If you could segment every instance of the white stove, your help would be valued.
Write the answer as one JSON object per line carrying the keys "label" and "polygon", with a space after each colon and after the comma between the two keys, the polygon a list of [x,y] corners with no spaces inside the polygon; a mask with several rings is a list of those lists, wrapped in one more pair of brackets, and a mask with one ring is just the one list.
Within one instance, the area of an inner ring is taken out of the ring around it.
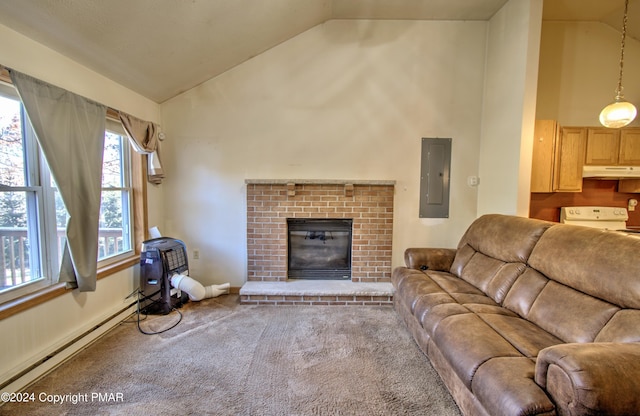
{"label": "white stove", "polygon": [[615,207],[578,206],[580,207],[561,207],[560,223],[563,223],[590,227],[609,230],[625,230],[628,217],[627,208]]}

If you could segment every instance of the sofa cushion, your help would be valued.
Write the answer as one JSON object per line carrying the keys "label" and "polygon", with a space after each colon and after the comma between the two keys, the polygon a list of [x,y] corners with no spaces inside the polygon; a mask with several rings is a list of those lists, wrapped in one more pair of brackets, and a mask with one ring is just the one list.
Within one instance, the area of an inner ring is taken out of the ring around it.
{"label": "sofa cushion", "polygon": [[464,244],[457,248],[455,257],[451,267],[450,272],[456,276],[461,276],[464,268],[466,265],[477,252],[477,250],[468,244]]}
{"label": "sofa cushion", "polygon": [[523,357],[520,353],[508,342],[479,317],[470,312],[463,314],[451,315],[441,320],[432,334],[432,340],[449,362],[460,379],[469,389],[476,371],[483,363],[492,358],[499,357]]}
{"label": "sofa cushion", "polygon": [[487,296],[483,294],[454,293],[450,295],[455,299],[455,301],[463,305],[472,304],[497,305],[492,299]]}
{"label": "sofa cushion", "polygon": [[[412,292],[411,311],[418,321],[424,326],[424,322],[427,323],[425,328],[430,335],[441,320],[448,316],[470,312],[464,305],[468,303],[474,303],[496,305],[493,301],[472,285],[454,276],[447,272],[425,271],[425,278],[430,280],[436,287],[423,285],[415,286],[416,290],[422,290],[422,292]],[[406,289],[402,294],[409,293]]]}
{"label": "sofa cushion", "polygon": [[495,301],[501,304],[514,283],[517,279],[527,268],[524,263],[505,263],[491,280],[487,286],[485,292]]}
{"label": "sofa cushion", "polygon": [[407,275],[396,289],[397,297],[402,300],[411,312],[413,312],[416,302],[419,296],[425,293],[435,293],[442,292],[442,289],[432,280],[428,276],[421,272],[415,272]]}
{"label": "sofa cushion", "polygon": [[554,223],[538,220],[534,220],[526,218],[496,214],[489,214],[479,218],[472,223],[459,242],[458,250],[467,245],[479,252],[496,259],[511,263],[517,262],[526,263],[533,248],[541,236]]}
{"label": "sofa cushion", "polygon": [[[439,290],[424,290],[422,293],[415,296],[412,311],[417,319],[421,322],[425,321],[427,316],[435,306],[446,304],[455,304],[460,306],[460,308],[450,308],[452,314],[467,313],[470,311],[464,307],[469,304],[482,304],[486,305],[497,306],[497,304],[479,290],[472,285],[446,272],[426,271],[426,276],[434,282],[438,286]],[[440,320],[448,315],[442,311],[446,310],[441,308],[437,316],[429,320],[431,331]]]}
{"label": "sofa cushion", "polygon": [[512,345],[523,355],[530,358],[535,359],[539,351],[550,346],[562,343],[563,341],[530,322],[520,317],[513,315],[511,316],[503,314],[487,313],[479,313],[480,318]]}
{"label": "sofa cushion", "polygon": [[398,288],[402,286],[405,279],[412,277],[414,278],[419,277],[424,278],[424,273],[418,270],[405,267],[399,267],[394,270],[392,274],[391,281],[395,288]]}
{"label": "sofa cushion", "polygon": [[503,261],[486,255],[480,252],[476,252],[469,260],[464,267],[459,277],[470,283],[485,293],[490,281],[506,263]]}
{"label": "sofa cushion", "polygon": [[449,294],[442,292],[438,292],[434,293],[426,293],[419,296],[415,298],[414,307],[415,308],[411,311],[418,320],[422,320],[423,316],[431,311],[435,306],[445,304],[457,304],[454,298],[452,298]]}
{"label": "sofa cushion", "polygon": [[485,294],[481,290],[469,283],[447,272],[427,272],[427,275],[443,290],[448,293],[461,293],[483,295]]}
{"label": "sofa cushion", "polygon": [[492,359],[482,364],[478,370],[472,382],[472,388],[473,392],[491,416],[534,415],[555,415],[555,406],[542,389],[534,382],[535,370],[535,365],[530,359],[514,357]]}
{"label": "sofa cushion", "polygon": [[596,337],[595,342],[640,342],[640,310],[629,310],[625,309],[619,311],[613,316]]}
{"label": "sofa cushion", "polygon": [[525,264],[533,248],[540,237],[552,224],[544,221],[533,220],[517,217],[493,214],[483,216],[474,221],[463,236],[458,245],[457,251],[450,270],[453,274],[472,284],[497,302],[501,303],[515,280],[525,269]]}
{"label": "sofa cushion", "polygon": [[512,286],[511,289],[505,297],[503,306],[513,311],[522,317],[526,319],[534,302],[549,280],[539,272],[528,267]]}
{"label": "sofa cushion", "polygon": [[576,226],[564,225],[550,228],[542,236],[530,256],[529,265],[553,280],[590,295],[625,308],[640,309],[640,263],[637,259],[640,252],[640,238],[624,234]]}
{"label": "sofa cushion", "polygon": [[518,278],[505,298],[503,306],[515,312],[522,317],[534,323],[541,328],[566,342],[592,342],[605,325],[619,309],[618,307],[558,283],[549,279],[536,270],[529,268]]}
{"label": "sofa cushion", "polygon": [[[471,314],[468,308],[457,303],[452,303],[444,302],[430,307],[429,310],[422,313],[416,313],[415,315],[426,332],[432,337],[440,323],[447,318],[458,315]],[[417,308],[416,312],[418,312]]]}
{"label": "sofa cushion", "polygon": [[541,292],[532,306],[527,318],[530,321],[566,342],[592,342],[600,331],[619,309],[618,307],[550,280]]}
{"label": "sofa cushion", "polygon": [[518,276],[522,274],[527,267],[522,263],[509,263],[489,257],[477,251],[469,260],[463,269],[460,277],[475,286],[492,299],[498,303],[501,303]]}
{"label": "sofa cushion", "polygon": [[474,313],[479,314],[496,314],[508,316],[513,317],[517,315],[511,311],[503,307],[498,305],[494,305],[484,304],[474,303],[476,304],[466,304],[465,307]]}

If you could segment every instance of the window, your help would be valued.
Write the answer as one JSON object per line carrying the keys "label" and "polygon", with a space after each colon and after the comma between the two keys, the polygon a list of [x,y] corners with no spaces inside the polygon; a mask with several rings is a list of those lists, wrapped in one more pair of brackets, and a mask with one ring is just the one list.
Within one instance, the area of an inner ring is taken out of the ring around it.
{"label": "window", "polygon": [[108,263],[108,259],[116,259],[121,256],[130,254],[133,246],[132,237],[133,233],[131,216],[132,212],[132,200],[130,150],[128,139],[120,126],[115,123],[108,123],[105,139],[103,159],[102,194],[100,218],[98,258],[101,265]]}
{"label": "window", "polygon": [[[0,303],[22,296],[57,282],[68,215],[38,145],[21,103],[14,88],[0,83]],[[131,153],[127,138],[119,122],[107,120],[103,159],[102,198],[99,231],[98,267],[103,267],[130,256],[134,255],[133,206],[134,195],[132,186]]]}
{"label": "window", "polygon": [[[49,230],[45,226],[45,190],[41,184],[43,171],[32,131],[27,123],[22,106],[14,89],[4,86],[0,92],[0,279],[0,300],[6,300],[45,286],[52,282],[53,271],[50,259],[57,258],[55,239],[55,228]],[[51,250],[43,250],[47,246]]]}
{"label": "window", "polygon": [[[102,193],[99,230],[98,253],[99,268],[132,253],[133,243],[131,165],[131,154],[128,139],[120,123],[112,120],[107,120],[107,127],[105,135],[102,176]],[[58,231],[64,236],[64,232],[68,217],[59,193],[55,191],[55,207]],[[56,185],[51,181],[52,186]]]}

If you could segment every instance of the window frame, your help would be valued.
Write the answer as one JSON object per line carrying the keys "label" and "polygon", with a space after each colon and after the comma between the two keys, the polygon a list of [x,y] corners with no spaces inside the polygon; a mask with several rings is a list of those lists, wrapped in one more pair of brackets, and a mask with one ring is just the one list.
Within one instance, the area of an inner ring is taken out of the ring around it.
{"label": "window frame", "polygon": [[[141,244],[146,238],[148,226],[147,195],[147,161],[144,155],[130,150],[130,179],[131,191],[130,195],[131,209],[132,250],[117,256],[110,257],[98,262],[97,279],[99,280],[132,267],[139,262]],[[0,304],[0,320],[1,320],[65,294],[73,290],[67,288],[65,283],[53,283],[50,277],[48,284],[42,288],[25,294]],[[0,67],[0,81],[13,86],[7,70]],[[110,108],[107,111],[107,119],[119,122],[118,111]]]}

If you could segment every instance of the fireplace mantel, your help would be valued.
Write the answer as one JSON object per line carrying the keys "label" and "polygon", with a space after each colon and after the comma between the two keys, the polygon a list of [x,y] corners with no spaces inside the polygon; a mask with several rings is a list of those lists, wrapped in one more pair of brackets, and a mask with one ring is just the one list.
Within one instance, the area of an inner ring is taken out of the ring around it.
{"label": "fireplace mantel", "polygon": [[396,184],[396,180],[355,180],[333,179],[246,179],[244,184],[273,185],[286,185],[292,183],[302,185],[346,185],[350,184],[355,185],[384,186],[392,186]]}

